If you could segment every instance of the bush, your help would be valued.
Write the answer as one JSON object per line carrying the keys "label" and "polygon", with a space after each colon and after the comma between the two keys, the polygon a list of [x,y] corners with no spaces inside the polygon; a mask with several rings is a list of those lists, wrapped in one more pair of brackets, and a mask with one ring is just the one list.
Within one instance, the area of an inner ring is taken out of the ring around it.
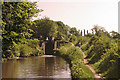
{"label": "bush", "polygon": [[14,58],[15,57],[12,51],[11,50],[7,50],[2,52],[2,57],[5,58]]}
{"label": "bush", "polygon": [[24,56],[22,57],[26,56],[30,56],[31,53],[32,55],[32,48],[25,44],[21,44],[20,49],[20,56]]}
{"label": "bush", "polygon": [[38,56],[43,54],[42,48],[39,46],[39,40],[34,40],[28,39],[30,40],[26,39],[22,39],[20,43],[17,43],[13,42],[13,48],[12,46],[10,50],[3,51],[3,55],[2,53],[3,58],[10,58],[19,57],[22,56],[20,57],[31,56]]}
{"label": "bush", "polygon": [[73,43],[74,44],[75,44],[79,41],[77,41],[77,37],[75,35],[71,35],[69,39],[69,41]]}
{"label": "bush", "polygon": [[33,50],[31,55],[34,56],[44,55],[43,54],[42,48],[38,47],[35,47],[37,48]]}

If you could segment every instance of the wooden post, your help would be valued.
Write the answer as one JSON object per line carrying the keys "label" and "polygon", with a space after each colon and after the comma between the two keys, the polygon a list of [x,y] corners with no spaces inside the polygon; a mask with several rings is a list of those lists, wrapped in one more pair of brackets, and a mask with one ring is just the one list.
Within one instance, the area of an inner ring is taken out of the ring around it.
{"label": "wooden post", "polygon": [[44,56],[45,54],[45,41],[43,41],[42,45],[43,51]]}
{"label": "wooden post", "polygon": [[54,45],[54,49],[57,49],[57,41],[55,41]]}

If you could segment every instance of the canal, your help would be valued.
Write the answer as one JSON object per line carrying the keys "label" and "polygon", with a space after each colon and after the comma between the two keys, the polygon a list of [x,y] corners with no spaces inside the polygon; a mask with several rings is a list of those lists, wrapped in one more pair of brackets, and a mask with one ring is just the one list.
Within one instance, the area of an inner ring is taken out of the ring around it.
{"label": "canal", "polygon": [[2,63],[2,76],[3,80],[13,79],[17,80],[21,79],[19,80],[28,80],[26,79],[31,80],[72,80],[71,78],[71,74],[70,70],[69,65],[63,58],[57,56],[49,55],[43,55],[45,56],[30,57],[17,59],[13,59],[6,61]]}

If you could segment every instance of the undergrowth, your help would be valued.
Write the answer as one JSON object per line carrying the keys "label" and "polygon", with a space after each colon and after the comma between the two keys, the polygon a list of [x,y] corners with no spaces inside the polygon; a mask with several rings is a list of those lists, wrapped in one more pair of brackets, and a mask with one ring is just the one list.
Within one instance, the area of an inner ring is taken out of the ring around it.
{"label": "undergrowth", "polygon": [[23,39],[23,41],[22,39],[20,43],[14,43],[12,48],[8,49],[10,50],[3,51],[2,57],[7,59],[12,58],[21,57],[34,56],[38,56],[43,54],[42,48],[39,46],[39,40],[32,40],[28,39],[30,40],[26,39]]}

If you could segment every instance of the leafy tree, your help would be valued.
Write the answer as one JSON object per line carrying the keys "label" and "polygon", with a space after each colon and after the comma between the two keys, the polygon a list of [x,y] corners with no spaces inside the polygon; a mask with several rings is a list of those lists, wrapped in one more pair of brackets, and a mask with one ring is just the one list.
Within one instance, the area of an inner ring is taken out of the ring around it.
{"label": "leafy tree", "polygon": [[61,39],[61,36],[67,37],[67,36],[69,33],[68,28],[70,27],[66,25],[62,22],[61,21],[57,21],[56,23],[58,26],[58,30],[57,28],[58,34],[57,35],[57,39]]}
{"label": "leafy tree", "polygon": [[2,39],[3,45],[3,50],[10,49],[10,48],[13,44],[13,42],[17,42],[20,41],[21,38],[28,38],[32,35],[30,33],[32,30],[28,27],[33,23],[30,19],[32,18],[30,17],[36,16],[39,11],[40,13],[40,11],[38,8],[37,10],[36,3],[28,2],[3,2],[2,5],[2,33],[3,41]]}
{"label": "leafy tree", "polygon": [[39,38],[41,36],[44,38],[42,39],[46,39],[46,37],[52,38],[50,37],[56,37],[57,35],[57,31],[58,33],[57,29],[58,27],[56,23],[48,18],[43,18],[45,19],[42,19],[34,21],[35,23],[35,25],[31,26],[31,30],[32,28],[34,30],[33,37],[35,37]]}
{"label": "leafy tree", "polygon": [[63,22],[59,21],[56,22],[56,23],[58,26],[58,31],[62,33],[63,34],[67,35],[67,30],[68,30],[66,26]]}
{"label": "leafy tree", "polygon": [[76,36],[79,36],[79,33],[75,27],[74,27],[70,29],[70,33]]}

